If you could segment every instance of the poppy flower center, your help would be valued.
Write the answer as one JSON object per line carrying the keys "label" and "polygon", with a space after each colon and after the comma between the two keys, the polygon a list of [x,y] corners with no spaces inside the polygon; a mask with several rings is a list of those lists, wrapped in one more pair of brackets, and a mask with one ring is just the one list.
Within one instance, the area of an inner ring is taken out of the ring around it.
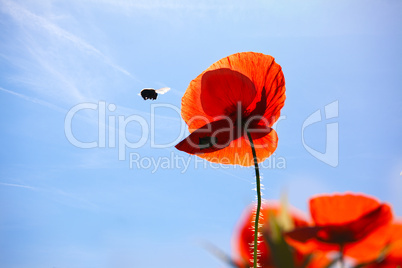
{"label": "poppy flower center", "polygon": [[228,115],[228,119],[233,123],[234,127],[238,132],[238,136],[245,136],[246,131],[250,132],[253,136],[253,138],[257,139],[266,135],[272,130],[269,126],[269,123],[264,116],[258,114],[253,111],[250,112],[247,108],[246,110],[243,105],[239,102],[232,110],[236,110]]}

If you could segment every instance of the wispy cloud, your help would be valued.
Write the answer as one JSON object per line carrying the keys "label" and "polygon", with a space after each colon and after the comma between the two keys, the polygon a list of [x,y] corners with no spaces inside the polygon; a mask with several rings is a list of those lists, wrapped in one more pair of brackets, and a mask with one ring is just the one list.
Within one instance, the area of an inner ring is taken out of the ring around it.
{"label": "wispy cloud", "polygon": [[27,96],[23,94],[22,94],[0,87],[0,91],[16,96],[27,101],[41,105],[57,111],[65,113],[68,110],[59,107],[51,103],[35,98]]}
{"label": "wispy cloud", "polygon": [[69,206],[82,208],[89,209],[98,209],[98,207],[95,203],[91,202],[86,199],[71,193],[66,192],[62,190],[54,188],[42,188],[28,185],[20,183],[18,184],[14,183],[0,182],[0,186],[10,187],[17,188],[25,189],[33,191],[40,192],[56,197],[56,200],[59,202]]}
{"label": "wispy cloud", "polygon": [[79,48],[98,55],[103,56],[101,52],[83,40],[57,26],[46,19],[33,13],[21,6],[12,1],[2,0],[3,10],[10,15],[17,21],[25,26],[34,27],[38,26],[46,30],[51,34],[70,41],[75,44]]}
{"label": "wispy cloud", "polygon": [[58,26],[45,18],[35,14],[28,10],[22,6],[15,3],[11,1],[3,0],[1,8],[15,20],[26,27],[30,27],[33,28],[38,27],[43,29],[47,31],[51,35],[66,40],[70,42],[79,49],[86,52],[94,55],[102,59],[105,63],[109,65],[116,70],[132,78],[137,80],[131,73],[112,61],[111,59],[106,56],[99,50],[84,40]]}
{"label": "wispy cloud", "polygon": [[[71,10],[65,9],[53,12],[56,8],[47,9],[34,7],[23,1],[0,0],[0,12],[7,29],[13,29],[11,34],[4,32],[0,33],[4,41],[0,46],[0,60],[4,61],[9,71],[1,73],[2,79],[22,93],[29,91],[35,92],[37,98],[46,100],[58,105],[71,105],[83,102],[102,99],[115,98],[118,93],[135,84],[144,84],[127,70],[113,60],[92,43],[99,45],[96,41],[99,35],[95,34],[103,30],[89,32],[85,27],[77,27],[77,21],[80,25],[92,20],[85,17],[75,16]],[[102,41],[102,48],[107,49],[108,43]],[[115,90],[110,90],[112,86]]]}
{"label": "wispy cloud", "polygon": [[119,0],[86,0],[92,2],[102,3],[111,5],[126,9],[128,8],[139,9],[177,9],[181,10],[185,9],[196,10],[208,10],[220,8],[228,8],[234,5],[229,1],[225,3],[216,3],[216,1],[187,1],[175,0],[171,1],[155,0],[139,0],[135,1]]}
{"label": "wispy cloud", "polygon": [[21,184],[17,184],[9,183],[0,182],[0,185],[12,187],[23,188],[38,191],[36,190],[40,190],[38,188],[26,185]]}

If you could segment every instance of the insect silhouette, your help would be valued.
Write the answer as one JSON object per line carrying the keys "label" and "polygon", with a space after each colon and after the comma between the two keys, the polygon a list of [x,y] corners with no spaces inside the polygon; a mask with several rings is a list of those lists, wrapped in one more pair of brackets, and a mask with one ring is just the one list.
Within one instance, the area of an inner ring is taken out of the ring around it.
{"label": "insect silhouette", "polygon": [[152,88],[146,88],[142,89],[139,95],[145,100],[150,99],[154,100],[157,99],[158,94],[164,94],[170,90],[170,88],[168,87],[164,87],[156,90]]}

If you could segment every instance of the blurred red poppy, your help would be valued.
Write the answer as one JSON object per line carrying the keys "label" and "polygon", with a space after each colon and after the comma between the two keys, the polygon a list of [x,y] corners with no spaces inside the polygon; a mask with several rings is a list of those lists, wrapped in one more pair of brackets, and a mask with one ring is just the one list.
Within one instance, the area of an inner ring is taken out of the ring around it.
{"label": "blurred red poppy", "polygon": [[285,82],[281,67],[275,62],[273,57],[259,53],[249,52],[244,52],[231,55],[216,62],[204,71],[190,83],[182,99],[181,115],[188,127],[191,134],[185,139],[176,145],[177,149],[196,155],[212,162],[227,164],[236,164],[246,166],[254,165],[253,158],[250,154],[250,148],[245,129],[250,132],[257,151],[258,162],[262,162],[274,152],[277,146],[277,134],[271,127],[278,119],[285,100]]}
{"label": "blurred red poppy", "polygon": [[[337,194],[335,195],[323,195],[310,199],[310,210],[313,222],[313,226],[299,228],[286,234],[289,243],[305,253],[316,249],[325,250],[335,250],[339,251],[342,246],[343,254],[348,255],[349,250],[353,249],[358,243],[367,237],[379,228],[384,227],[391,222],[393,216],[390,205],[382,204],[374,198],[361,194],[345,194],[343,195]],[[364,254],[378,254],[377,250],[370,252],[370,248],[364,248]]]}
{"label": "blurred red poppy", "polygon": [[[267,203],[262,206],[260,217],[261,227],[260,232],[265,235],[259,236],[258,250],[259,254],[258,262],[259,266],[258,267],[268,268],[275,267],[275,263],[269,243],[266,238],[273,230],[269,220],[271,216],[286,221],[285,217],[290,216],[288,223],[286,228],[292,228],[306,226],[308,224],[304,217],[293,209],[286,215],[281,214],[284,212],[280,205],[276,203]],[[250,206],[245,212],[240,221],[236,232],[233,241],[234,254],[240,257],[240,261],[236,263],[244,263],[238,267],[252,267],[254,234],[255,206]],[[299,263],[303,263],[303,256],[297,252],[294,252],[291,262]],[[283,258],[279,252],[276,252],[276,257]],[[283,223],[281,228],[284,228]]]}

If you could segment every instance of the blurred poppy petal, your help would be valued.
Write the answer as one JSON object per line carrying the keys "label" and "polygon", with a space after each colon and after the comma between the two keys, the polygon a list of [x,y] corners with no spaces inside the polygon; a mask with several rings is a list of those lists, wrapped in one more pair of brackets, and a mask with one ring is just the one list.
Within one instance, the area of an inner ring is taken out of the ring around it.
{"label": "blurred poppy petal", "polygon": [[381,226],[385,225],[392,220],[392,214],[391,209],[387,204],[383,204],[362,216],[358,219],[354,221],[342,224],[334,225],[328,225],[321,227],[315,236],[319,240],[326,242],[338,244],[342,244],[355,242],[363,238]]}
{"label": "blurred poppy petal", "polygon": [[306,268],[321,268],[326,267],[324,268],[331,267],[330,265],[332,261],[329,257],[328,259],[327,253],[326,255],[325,252],[317,252],[313,255],[312,255],[310,260]]}
{"label": "blurred poppy petal", "polygon": [[334,195],[323,195],[310,199],[310,210],[312,218],[315,224],[319,226],[326,225],[341,225],[358,219],[365,214],[377,208],[380,203],[375,199],[364,195],[348,194],[340,195],[339,193]]}
{"label": "blurred poppy petal", "polygon": [[393,217],[390,205],[382,204],[375,209],[369,212],[364,215],[357,221],[352,222],[346,226],[354,233],[353,240],[359,240],[363,238],[368,234],[372,232],[378,228],[387,224],[391,221]]}
{"label": "blurred poppy petal", "polygon": [[285,236],[287,243],[296,249],[303,254],[308,254],[315,253],[319,251],[326,252],[335,251],[339,251],[339,245],[336,244],[324,243],[313,238],[309,240],[296,240],[299,239],[298,235],[292,236],[296,239],[294,239],[290,236],[291,232],[290,233],[286,233]]}
{"label": "blurred poppy petal", "polygon": [[318,232],[323,228],[320,227],[308,226],[306,227],[298,228],[292,231],[286,233],[286,236],[290,238],[304,243],[311,239],[315,238],[316,237]]}
{"label": "blurred poppy petal", "polygon": [[359,263],[365,263],[373,261],[377,259],[383,252],[387,248],[384,260],[383,259],[382,264],[377,266],[373,264],[373,265],[369,267],[386,267],[385,264],[389,264],[398,265],[402,265],[402,222],[398,222],[386,225],[378,229],[364,239],[356,243],[350,245],[345,253],[349,256],[355,259]]}
{"label": "blurred poppy petal", "polygon": [[402,222],[397,222],[399,223],[394,223],[391,227],[392,236],[389,242],[390,248],[390,250],[386,258],[389,262],[392,262],[398,265],[402,265]]}
{"label": "blurred poppy petal", "polygon": [[[288,242],[299,250],[305,252],[317,250],[329,251],[334,250],[339,251],[341,245],[343,245],[344,253],[348,254],[349,250],[354,248],[354,253],[358,254],[357,248],[353,247],[377,231],[386,226],[391,222],[393,216],[390,205],[385,204],[381,204],[376,199],[360,194],[347,194],[343,195],[338,194],[334,195],[324,195],[310,199],[310,210],[314,223],[312,226],[291,232],[287,234]],[[367,256],[378,253],[378,247],[371,251],[366,247]]]}

